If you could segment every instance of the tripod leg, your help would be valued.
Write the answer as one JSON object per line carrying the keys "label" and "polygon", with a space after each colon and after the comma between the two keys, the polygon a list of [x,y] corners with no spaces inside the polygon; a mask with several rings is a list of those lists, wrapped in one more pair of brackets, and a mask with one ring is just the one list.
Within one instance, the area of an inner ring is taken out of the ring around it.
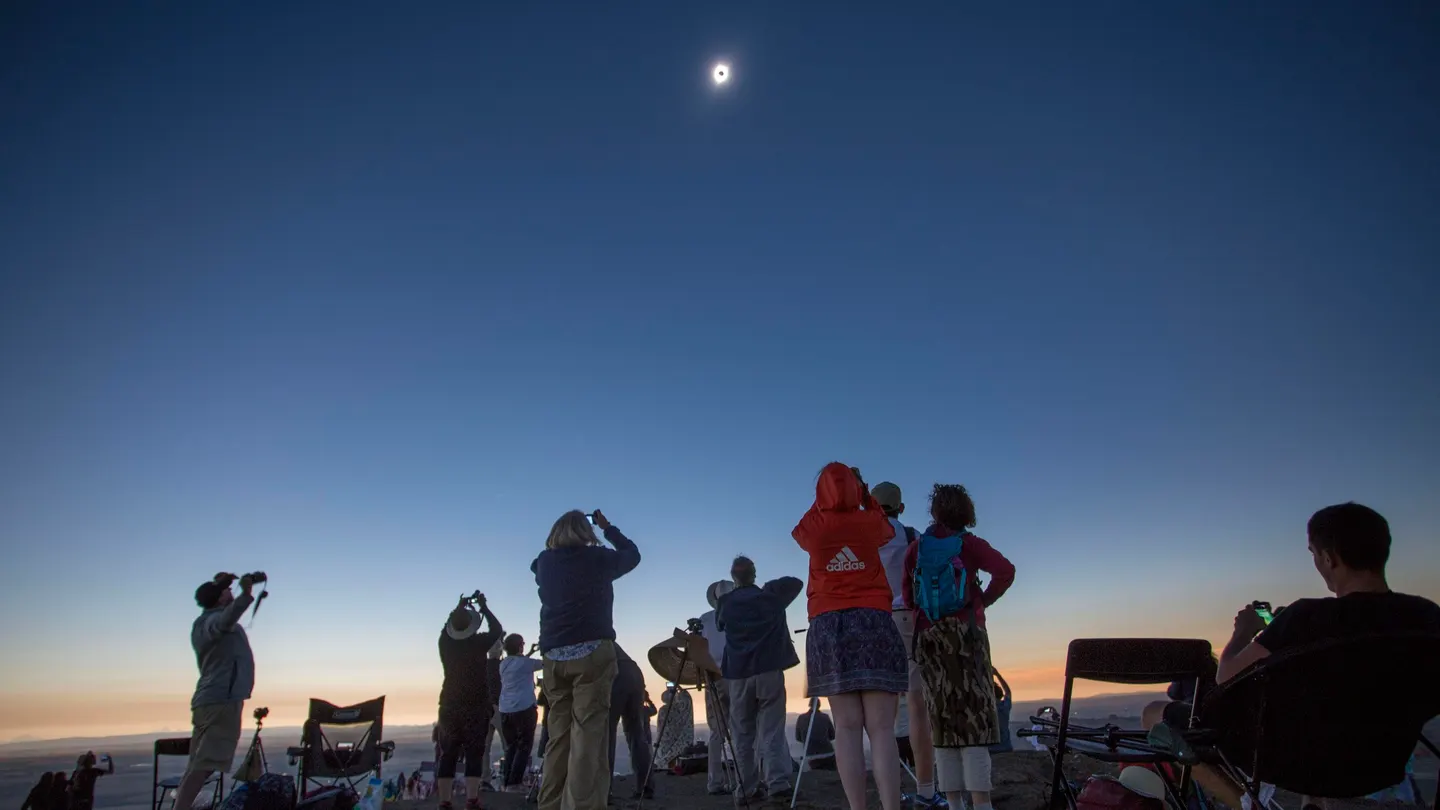
{"label": "tripod leg", "polygon": [[[653,746],[650,766],[642,777],[636,779],[641,795],[639,807],[643,807],[645,790],[649,787],[650,782],[658,757],[659,750],[663,737],[665,728],[669,723],[674,712],[674,706],[668,706],[657,728],[656,737]],[[682,651],[677,672],[677,677],[683,674],[685,666],[688,660],[688,644]],[[677,691],[681,688],[677,681],[676,686]]]}
{"label": "tripod leg", "polygon": [[[725,707],[720,705],[720,699],[716,698],[716,708],[721,709],[718,719],[717,727],[720,731],[722,751],[721,760],[721,767],[724,768],[724,752],[728,749],[731,758],[736,764],[735,782],[731,781],[731,775],[727,769],[725,773],[724,782],[727,790],[734,794],[739,788],[738,778],[739,758],[733,740],[733,735],[730,726],[730,719],[724,712]],[[714,692],[716,688],[714,678],[707,671],[706,676],[707,688]]]}
{"label": "tripod leg", "polygon": [[809,760],[809,752],[811,736],[813,732],[815,717],[819,710],[819,697],[810,697],[810,711],[800,767],[796,776],[794,789],[790,806],[793,809],[798,799],[798,794],[805,770]]}

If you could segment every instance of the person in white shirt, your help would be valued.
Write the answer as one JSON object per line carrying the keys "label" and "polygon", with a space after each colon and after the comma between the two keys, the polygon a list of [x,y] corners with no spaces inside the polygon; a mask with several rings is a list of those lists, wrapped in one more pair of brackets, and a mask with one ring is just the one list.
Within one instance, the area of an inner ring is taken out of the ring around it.
{"label": "person in white shirt", "polygon": [[[710,795],[721,795],[726,794],[723,745],[725,736],[721,724],[728,721],[730,714],[729,690],[723,678],[716,677],[712,687],[706,691],[706,710],[709,738],[707,743],[708,753],[707,790]],[[710,654],[716,663],[723,661],[725,645],[725,634],[716,625],[716,612],[720,599],[734,590],[736,586],[732,580],[722,580],[712,583],[707,590],[707,601],[711,609],[700,616],[704,637],[708,644]]]}
{"label": "person in white shirt", "polygon": [[892,617],[904,642],[909,664],[909,689],[905,697],[905,708],[908,720],[907,727],[917,786],[915,805],[918,809],[935,804],[934,765],[934,752],[923,684],[913,648],[915,636],[914,612],[905,607],[902,597],[905,552],[918,536],[916,531],[900,522],[899,518],[905,508],[900,487],[892,482],[882,482],[871,488],[871,494],[880,505],[894,530],[894,537],[880,549],[881,561],[892,592]]}
{"label": "person in white shirt", "polygon": [[519,634],[510,634],[504,641],[505,657],[500,663],[501,688],[498,703],[505,749],[504,790],[508,792],[524,792],[523,781],[530,764],[537,722],[537,706],[534,675],[543,668],[543,661],[530,656],[539,648],[533,645],[526,655],[524,640]]}

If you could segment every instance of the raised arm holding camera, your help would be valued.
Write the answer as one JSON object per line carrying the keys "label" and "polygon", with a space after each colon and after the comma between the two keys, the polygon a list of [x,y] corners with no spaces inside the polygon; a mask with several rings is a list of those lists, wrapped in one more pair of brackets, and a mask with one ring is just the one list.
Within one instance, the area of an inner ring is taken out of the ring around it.
{"label": "raised arm holding camera", "polygon": [[[439,638],[439,651],[444,677],[439,703],[438,740],[441,752],[437,770],[436,785],[440,808],[452,807],[453,782],[460,754],[464,752],[467,807],[478,807],[481,779],[489,775],[485,746],[492,729],[494,702],[499,695],[491,695],[488,672],[489,652],[503,636],[504,628],[488,607],[485,597],[477,590],[470,596],[462,597],[450,614]],[[482,618],[488,626],[486,632],[479,632]]]}
{"label": "raised arm holding camera", "polygon": [[[262,571],[239,576],[223,572],[196,588],[195,600],[203,612],[193,623],[191,640],[200,674],[192,700],[192,734],[186,772],[176,793],[175,810],[190,810],[203,785],[215,771],[227,771],[231,766],[240,736],[244,701],[251,697],[255,675],[254,657],[245,632],[238,622],[254,601],[253,586],[268,579]],[[230,588],[239,579],[240,595],[235,597]]]}
{"label": "raised arm holding camera", "polygon": [[[539,642],[543,658],[544,688],[551,707],[547,719],[552,733],[539,796],[539,810],[604,810],[612,776],[608,767],[606,726],[610,718],[611,690],[618,668],[613,619],[614,581],[634,569],[642,559],[638,547],[598,510],[587,515],[577,509],[563,514],[552,526],[545,548],[532,564],[541,603]],[[597,526],[614,548],[600,547]]]}

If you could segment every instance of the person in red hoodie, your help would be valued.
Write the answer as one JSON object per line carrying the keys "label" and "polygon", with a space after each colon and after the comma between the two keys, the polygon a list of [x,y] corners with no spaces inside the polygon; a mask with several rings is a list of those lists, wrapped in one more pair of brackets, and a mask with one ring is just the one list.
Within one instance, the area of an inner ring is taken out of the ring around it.
{"label": "person in red hoodie", "polygon": [[[935,751],[938,788],[952,808],[962,806],[961,792],[969,791],[974,810],[993,810],[989,747],[1010,731],[999,727],[988,636],[985,629],[985,609],[999,599],[1014,582],[1015,566],[985,541],[967,531],[976,525],[975,506],[964,486],[936,484],[931,495],[931,515],[935,523],[905,552],[902,595],[905,606],[916,611],[915,653],[924,683]],[[913,583],[921,544],[961,534],[960,556],[950,562],[956,574],[957,584],[964,586],[965,598],[958,609],[933,621],[918,606]],[[979,583],[978,572],[988,573],[992,578],[983,592]],[[957,582],[962,574],[970,579],[963,583]]]}
{"label": "person in red hoodie", "polygon": [[791,534],[809,556],[807,662],[808,697],[828,697],[835,727],[835,761],[850,808],[865,809],[866,783],[862,733],[869,735],[875,780],[884,810],[899,810],[901,799],[901,768],[893,726],[900,695],[908,690],[908,670],[904,644],[891,617],[892,593],[878,552],[895,533],[880,505],[872,498],[858,471],[836,461],[823,467],[817,482],[815,501]]}

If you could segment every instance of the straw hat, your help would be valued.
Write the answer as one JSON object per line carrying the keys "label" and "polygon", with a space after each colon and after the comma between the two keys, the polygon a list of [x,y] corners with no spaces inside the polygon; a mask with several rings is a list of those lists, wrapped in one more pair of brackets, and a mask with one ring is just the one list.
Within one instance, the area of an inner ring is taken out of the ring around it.
{"label": "straw hat", "polygon": [[724,596],[734,591],[736,586],[732,580],[720,580],[711,584],[707,590],[707,601],[712,609],[718,608],[718,601]]}
{"label": "straw hat", "polygon": [[[466,607],[452,612],[450,618],[445,625],[446,632],[452,639],[463,640],[475,635],[479,630],[481,623],[481,615],[471,607]],[[469,621],[458,631],[455,626],[455,619],[462,616]]]}

